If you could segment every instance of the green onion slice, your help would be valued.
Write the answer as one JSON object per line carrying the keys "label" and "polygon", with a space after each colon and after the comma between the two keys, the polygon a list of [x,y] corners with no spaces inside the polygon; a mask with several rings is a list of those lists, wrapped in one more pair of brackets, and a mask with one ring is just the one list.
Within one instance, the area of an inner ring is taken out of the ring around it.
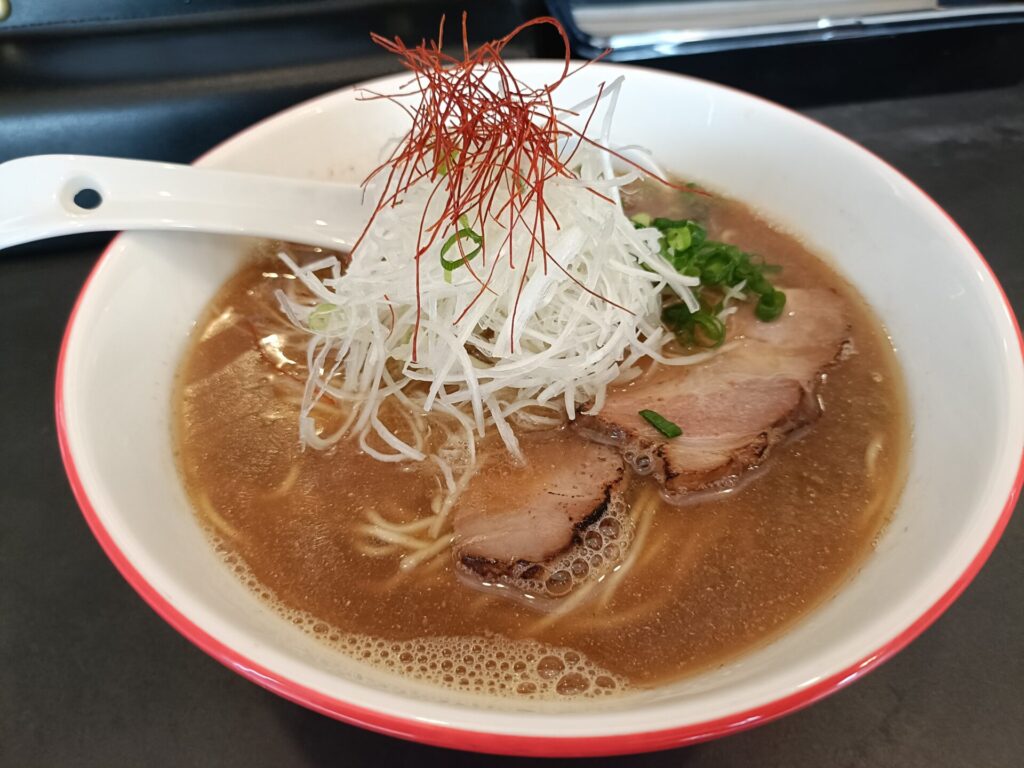
{"label": "green onion slice", "polygon": [[710,343],[709,346],[714,347],[718,347],[724,342],[726,333],[724,323],[715,315],[707,311],[702,310],[692,314],[692,319],[694,324],[699,327],[703,334]]}
{"label": "green onion slice", "polygon": [[755,309],[755,314],[760,320],[768,322],[778,318],[781,314],[785,306],[786,300],[786,296],[784,292],[777,290],[773,290],[772,292],[761,295]]}
{"label": "green onion slice", "polygon": [[437,163],[436,169],[437,175],[443,178],[448,174],[450,164],[454,164],[459,159],[459,150],[453,149],[448,152],[448,154]]}
{"label": "green onion slice", "polygon": [[[440,254],[441,264],[445,271],[450,272],[466,264],[478,255],[482,249],[482,236],[469,227],[465,217],[460,217],[459,221],[462,227],[449,237],[442,246]],[[461,240],[466,240],[474,243],[477,247],[455,260],[446,260],[446,254]]]}
{"label": "green onion slice", "polygon": [[327,329],[330,324],[330,316],[340,308],[336,305],[327,303],[321,303],[314,308],[310,314],[307,321],[309,328],[316,332],[321,332]]}
{"label": "green onion slice", "polygon": [[637,412],[643,418],[663,435],[668,438],[675,438],[683,435],[683,430],[676,424],[670,421],[660,414],[652,410],[644,410]]}

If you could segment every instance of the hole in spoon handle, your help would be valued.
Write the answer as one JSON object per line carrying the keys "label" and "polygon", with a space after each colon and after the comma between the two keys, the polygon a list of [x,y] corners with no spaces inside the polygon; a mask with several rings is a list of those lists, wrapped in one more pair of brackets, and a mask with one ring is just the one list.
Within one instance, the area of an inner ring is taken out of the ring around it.
{"label": "hole in spoon handle", "polygon": [[95,188],[87,187],[79,191],[73,198],[75,206],[84,211],[91,211],[99,208],[103,201],[102,195]]}
{"label": "hole in spoon handle", "polygon": [[81,177],[75,177],[65,183],[63,191],[60,197],[66,212],[76,216],[85,215],[100,208],[104,201],[104,197],[99,184],[93,179]]}

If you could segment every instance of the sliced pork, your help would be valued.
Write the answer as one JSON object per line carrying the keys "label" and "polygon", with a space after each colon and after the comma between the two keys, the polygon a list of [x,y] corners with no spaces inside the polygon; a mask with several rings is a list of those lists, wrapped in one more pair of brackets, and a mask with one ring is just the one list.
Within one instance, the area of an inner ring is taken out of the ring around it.
{"label": "sliced pork", "polygon": [[[574,424],[579,433],[593,440],[619,448],[638,472],[654,474],[672,500],[681,500],[688,492],[732,485],[744,472],[763,462],[771,448],[793,431],[815,420],[820,412],[815,391],[823,371],[839,357],[848,344],[849,325],[839,296],[827,289],[789,289],[784,314],[774,322],[759,322],[748,307],[729,320],[729,347],[708,362],[690,367],[662,366],[627,388],[610,393],[599,415],[581,415]],[[653,410],[683,429],[683,436],[667,439],[638,414],[642,410]]]}
{"label": "sliced pork", "polygon": [[617,450],[605,445],[580,439],[571,430],[560,429],[524,434],[518,439],[526,462],[516,465],[502,448],[489,453],[454,509],[455,554],[462,564],[484,576],[495,576],[525,564],[542,563],[556,556],[574,543],[583,528],[600,518],[609,504],[616,500],[623,482],[624,463]]}

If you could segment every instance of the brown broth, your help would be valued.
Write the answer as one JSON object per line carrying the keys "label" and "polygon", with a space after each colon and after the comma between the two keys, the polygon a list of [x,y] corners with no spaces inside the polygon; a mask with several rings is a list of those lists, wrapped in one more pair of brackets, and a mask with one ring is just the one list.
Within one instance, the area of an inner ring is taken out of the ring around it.
{"label": "brown broth", "polygon": [[[717,664],[772,637],[833,593],[868,553],[891,512],[902,486],[908,429],[902,381],[885,331],[848,284],[792,237],[773,228],[736,202],[646,190],[636,191],[627,205],[670,217],[692,216],[706,224],[711,238],[731,242],[783,267],[779,287],[830,286],[847,299],[856,355],[831,368],[820,391],[825,413],[814,426],[777,449],[766,466],[736,490],[679,507],[658,506],[642,551],[609,600],[597,595],[554,621],[529,606],[474,589],[461,580],[448,556],[404,576],[397,568],[399,554],[372,557],[354,548],[355,530],[368,506],[395,520],[413,520],[426,512],[438,483],[433,471],[419,467],[379,463],[346,442],[324,452],[300,448],[297,429],[299,364],[304,358],[302,339],[290,338],[270,294],[288,281],[265,256],[244,268],[221,289],[202,320],[178,374],[176,440],[182,476],[202,520],[209,526],[229,563],[243,563],[263,597],[316,619],[316,633],[344,644],[346,635],[379,638],[387,643],[425,638],[531,639],[577,653],[634,687],[651,687]],[[869,477],[866,458],[878,440],[882,448]]]}

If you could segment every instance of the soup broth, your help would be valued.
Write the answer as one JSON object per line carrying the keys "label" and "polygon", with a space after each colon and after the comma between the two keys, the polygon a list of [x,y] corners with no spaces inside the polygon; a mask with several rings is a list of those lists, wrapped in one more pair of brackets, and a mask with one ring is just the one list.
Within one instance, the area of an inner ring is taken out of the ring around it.
{"label": "soup broth", "polygon": [[[296,286],[270,252],[258,255],[220,290],[197,327],[195,338],[180,368],[175,439],[185,486],[219,550],[256,591],[326,642],[368,662],[455,690],[519,697],[568,698],[656,686],[723,662],[769,639],[832,594],[869,552],[893,509],[902,485],[908,433],[902,383],[891,346],[880,323],[848,284],[795,238],[774,228],[737,202],[640,187],[628,197],[627,208],[700,221],[713,239],[732,243],[783,268],[774,278],[782,289],[825,286],[839,292],[851,323],[852,353],[829,368],[817,393],[824,410],[819,419],[775,448],[769,460],[730,491],[694,494],[682,506],[664,503],[652,478],[632,477],[624,506],[593,525],[600,538],[581,536],[577,554],[593,563],[595,555],[618,563],[601,583],[539,606],[467,577],[449,552],[450,529],[411,567],[402,568],[400,543],[366,536],[368,520],[388,520],[395,540],[418,533],[417,522],[429,513],[443,478],[434,466],[376,461],[349,440],[321,452],[300,446],[298,420],[306,360],[305,341],[282,317],[273,292]],[[324,430],[338,428],[345,414],[321,405]],[[441,439],[444,429],[428,415],[429,439]],[[565,430],[565,462],[573,462],[574,437]],[[494,472],[512,459],[496,456]]]}

